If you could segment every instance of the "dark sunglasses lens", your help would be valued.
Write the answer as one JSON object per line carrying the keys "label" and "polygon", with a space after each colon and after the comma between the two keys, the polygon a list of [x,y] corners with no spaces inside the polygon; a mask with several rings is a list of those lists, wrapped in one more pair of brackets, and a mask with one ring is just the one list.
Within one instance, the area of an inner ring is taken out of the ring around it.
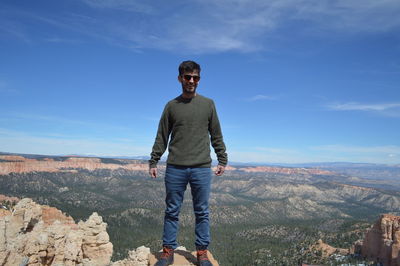
{"label": "dark sunglasses lens", "polygon": [[200,76],[194,76],[188,75],[184,75],[184,79],[188,81],[192,80],[191,79],[192,77],[194,81],[197,82],[200,80]]}

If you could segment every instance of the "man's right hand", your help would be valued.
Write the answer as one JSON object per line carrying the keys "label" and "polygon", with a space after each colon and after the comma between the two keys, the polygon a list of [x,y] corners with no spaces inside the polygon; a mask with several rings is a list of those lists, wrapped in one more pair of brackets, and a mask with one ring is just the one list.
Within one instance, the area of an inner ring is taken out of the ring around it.
{"label": "man's right hand", "polygon": [[157,178],[157,168],[156,167],[154,168],[149,168],[149,173],[152,178]]}

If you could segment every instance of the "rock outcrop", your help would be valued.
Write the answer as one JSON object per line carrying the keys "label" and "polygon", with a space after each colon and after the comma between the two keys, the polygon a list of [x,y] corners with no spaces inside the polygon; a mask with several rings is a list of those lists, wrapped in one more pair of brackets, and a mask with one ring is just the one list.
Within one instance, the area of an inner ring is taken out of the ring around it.
{"label": "rock outcrop", "polygon": [[348,249],[336,248],[325,243],[320,239],[315,243],[315,244],[310,247],[310,250],[313,251],[320,251],[323,258],[324,257],[328,257],[334,254],[345,255],[351,254],[350,253],[350,251]]}
{"label": "rock outcrop", "polygon": [[[64,214],[56,208],[37,204],[27,197],[17,203],[12,211],[5,209],[2,217],[0,214],[0,265],[5,266],[25,265],[34,266],[45,266],[49,265],[66,266],[72,265],[91,266],[145,266],[154,265],[160,257],[161,253],[151,254],[149,248],[142,246],[129,252],[127,259],[111,262],[113,247],[106,229],[107,225],[97,213],[93,213],[86,222],[82,221],[76,224],[72,218]],[[175,265],[185,266],[196,265],[195,252],[189,252],[183,247],[179,247],[175,252]],[[210,252],[209,256],[214,266],[219,265]]]}
{"label": "rock outcrop", "polygon": [[354,248],[354,252],[373,260],[377,262],[381,262],[385,265],[394,266],[400,266],[400,216],[396,216],[387,214],[383,214],[380,218],[368,231],[363,241],[356,241]]}
{"label": "rock outcrop", "polygon": [[14,208],[13,212],[0,218],[0,265],[93,265],[108,265],[112,256],[113,248],[112,244],[106,231],[106,225],[97,213],[93,213],[86,222],[81,221],[76,225],[71,217],[65,215],[60,211],[54,208],[37,204],[30,199],[26,198],[18,202]]}

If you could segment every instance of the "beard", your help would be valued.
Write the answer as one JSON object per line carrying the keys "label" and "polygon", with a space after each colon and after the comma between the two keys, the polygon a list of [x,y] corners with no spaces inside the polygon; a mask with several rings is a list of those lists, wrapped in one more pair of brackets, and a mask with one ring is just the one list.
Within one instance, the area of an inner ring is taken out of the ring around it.
{"label": "beard", "polygon": [[195,85],[189,86],[191,85],[185,85],[187,86],[182,86],[183,92],[187,94],[195,94],[196,92],[196,90],[197,86]]}

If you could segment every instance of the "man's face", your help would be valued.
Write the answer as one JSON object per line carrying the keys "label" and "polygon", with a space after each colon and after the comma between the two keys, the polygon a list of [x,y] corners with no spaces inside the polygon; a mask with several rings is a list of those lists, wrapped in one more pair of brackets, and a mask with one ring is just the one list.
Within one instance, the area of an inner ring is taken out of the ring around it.
{"label": "man's face", "polygon": [[179,75],[178,78],[179,82],[183,85],[182,86],[183,93],[190,94],[195,94],[200,78],[198,71],[194,71],[192,72],[184,72],[183,75]]}

